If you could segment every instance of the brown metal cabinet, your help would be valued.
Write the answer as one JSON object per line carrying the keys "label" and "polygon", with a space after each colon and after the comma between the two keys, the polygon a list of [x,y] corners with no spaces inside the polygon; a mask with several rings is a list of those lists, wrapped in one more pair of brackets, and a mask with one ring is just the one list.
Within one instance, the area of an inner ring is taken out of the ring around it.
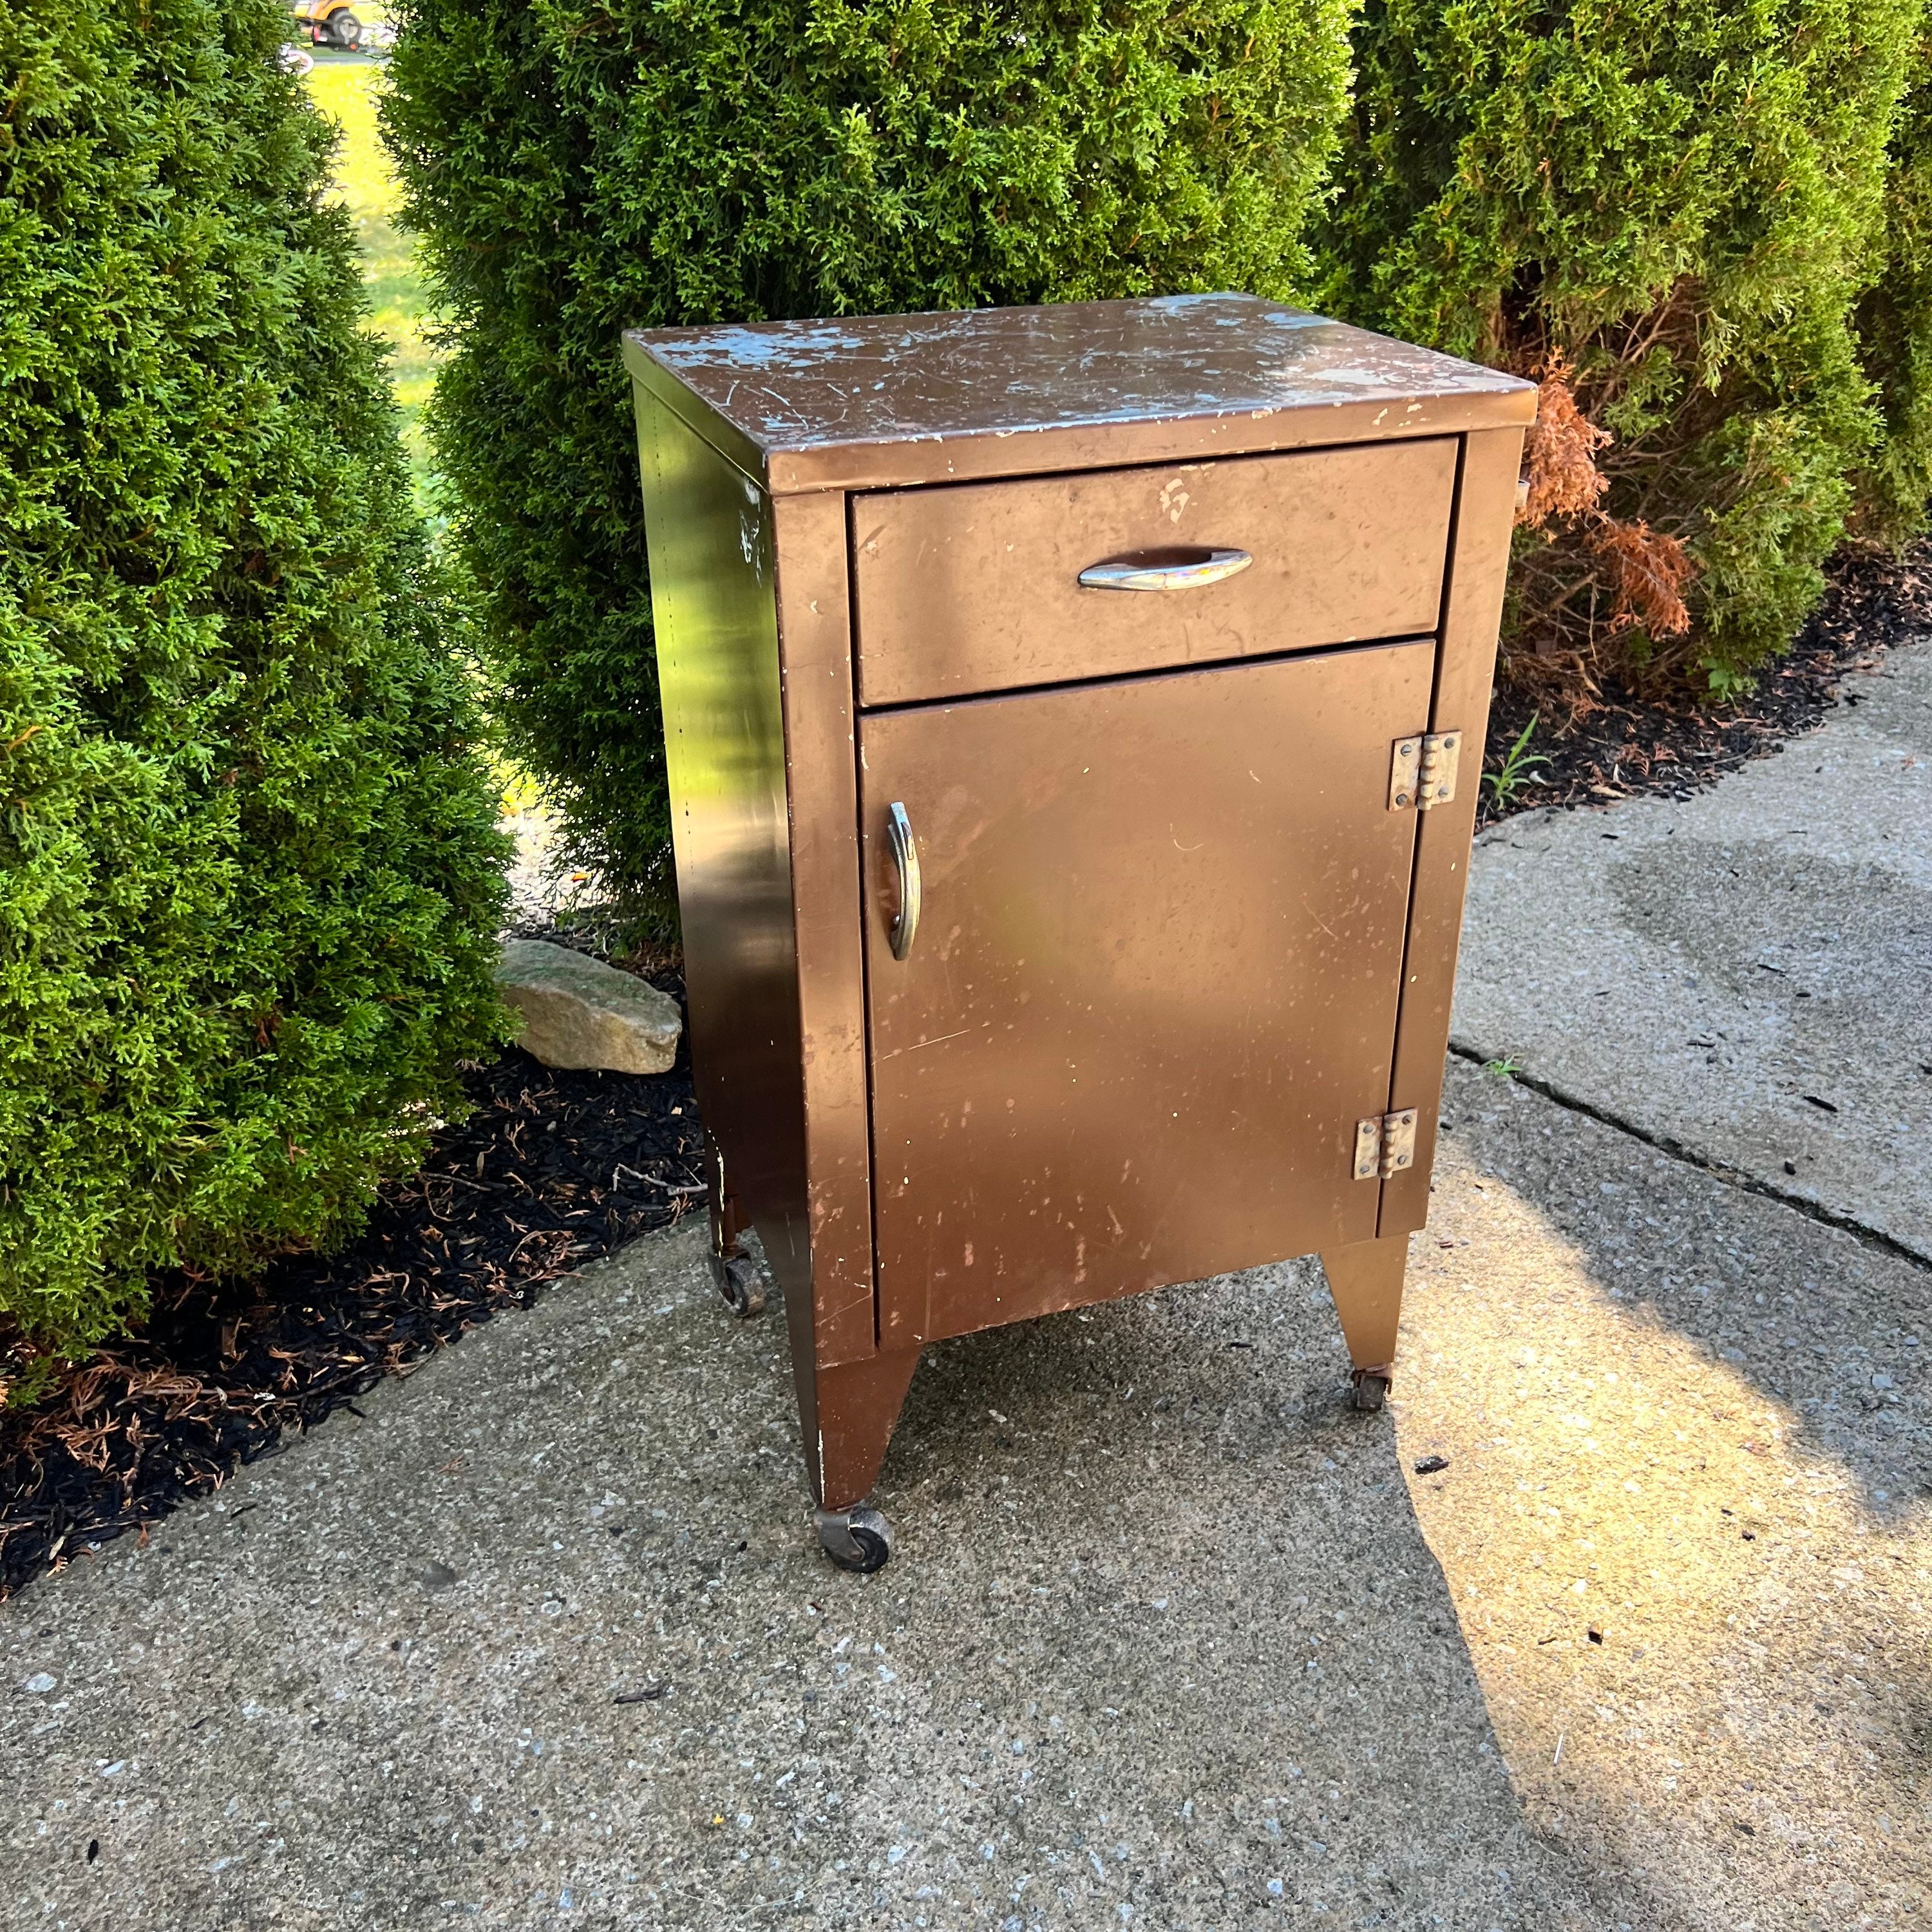
{"label": "brown metal cabinet", "polygon": [[1227,296],[630,334],[696,1073],[710,1150],[715,1270],[728,1301],[748,1312],[762,1300],[739,1233],[754,1225],[784,1294],[820,1534],[836,1562],[876,1568],[890,1548],[884,1521],[865,1505],[922,1345],[940,1337],[1311,1252],[1322,1256],[1354,1364],[1358,1406],[1378,1407],[1390,1376],[1408,1234],[1424,1225],[1466,862],[1522,436],[1534,392],[1511,378],[1252,298]]}

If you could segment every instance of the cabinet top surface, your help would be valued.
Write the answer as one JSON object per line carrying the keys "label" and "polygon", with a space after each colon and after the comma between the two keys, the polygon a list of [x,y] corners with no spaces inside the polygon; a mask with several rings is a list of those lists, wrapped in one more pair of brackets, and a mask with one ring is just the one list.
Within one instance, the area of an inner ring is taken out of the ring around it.
{"label": "cabinet top surface", "polygon": [[1534,386],[1503,374],[1250,296],[1216,294],[926,314],[630,332],[625,338],[627,363],[637,380],[775,492],[920,483],[1525,424],[1534,416]]}

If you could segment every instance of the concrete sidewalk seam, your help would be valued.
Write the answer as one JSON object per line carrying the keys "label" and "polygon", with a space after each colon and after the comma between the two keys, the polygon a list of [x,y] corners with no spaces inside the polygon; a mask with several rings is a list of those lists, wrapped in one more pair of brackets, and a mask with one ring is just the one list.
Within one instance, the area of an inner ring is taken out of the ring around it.
{"label": "concrete sidewalk seam", "polygon": [[[1756,1175],[1711,1157],[1675,1136],[1647,1129],[1625,1117],[1567,1091],[1548,1079],[1514,1068],[1502,1076],[1568,1110],[1606,1126],[1742,1192],[1777,1202],[1817,1223],[1847,1234],[1870,1249],[1927,1274],[1932,1274],[1932,1258],[1852,1216],[1781,1189]],[[1500,1056],[1451,1040],[1450,1055],[1484,1070],[1496,1065]]]}

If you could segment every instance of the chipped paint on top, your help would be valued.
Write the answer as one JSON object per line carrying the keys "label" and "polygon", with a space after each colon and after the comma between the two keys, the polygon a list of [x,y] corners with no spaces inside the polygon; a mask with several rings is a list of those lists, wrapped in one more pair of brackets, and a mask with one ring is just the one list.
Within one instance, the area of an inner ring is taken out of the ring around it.
{"label": "chipped paint on top", "polygon": [[1058,430],[1190,421],[1213,430],[1224,420],[1260,420],[1283,410],[1402,400],[1412,418],[1427,406],[1421,398],[1498,396],[1531,387],[1509,376],[1251,296],[1212,294],[836,322],[790,322],[637,332],[631,340],[766,455],[846,446],[1017,438]]}

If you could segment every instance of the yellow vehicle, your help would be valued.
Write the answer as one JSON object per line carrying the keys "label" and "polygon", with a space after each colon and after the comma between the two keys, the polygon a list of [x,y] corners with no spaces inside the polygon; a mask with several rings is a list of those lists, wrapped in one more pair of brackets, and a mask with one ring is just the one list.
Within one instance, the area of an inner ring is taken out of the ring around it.
{"label": "yellow vehicle", "polygon": [[375,46],[377,38],[353,10],[350,0],[292,0],[292,11],[299,28],[306,28],[304,37],[313,45],[352,51]]}

